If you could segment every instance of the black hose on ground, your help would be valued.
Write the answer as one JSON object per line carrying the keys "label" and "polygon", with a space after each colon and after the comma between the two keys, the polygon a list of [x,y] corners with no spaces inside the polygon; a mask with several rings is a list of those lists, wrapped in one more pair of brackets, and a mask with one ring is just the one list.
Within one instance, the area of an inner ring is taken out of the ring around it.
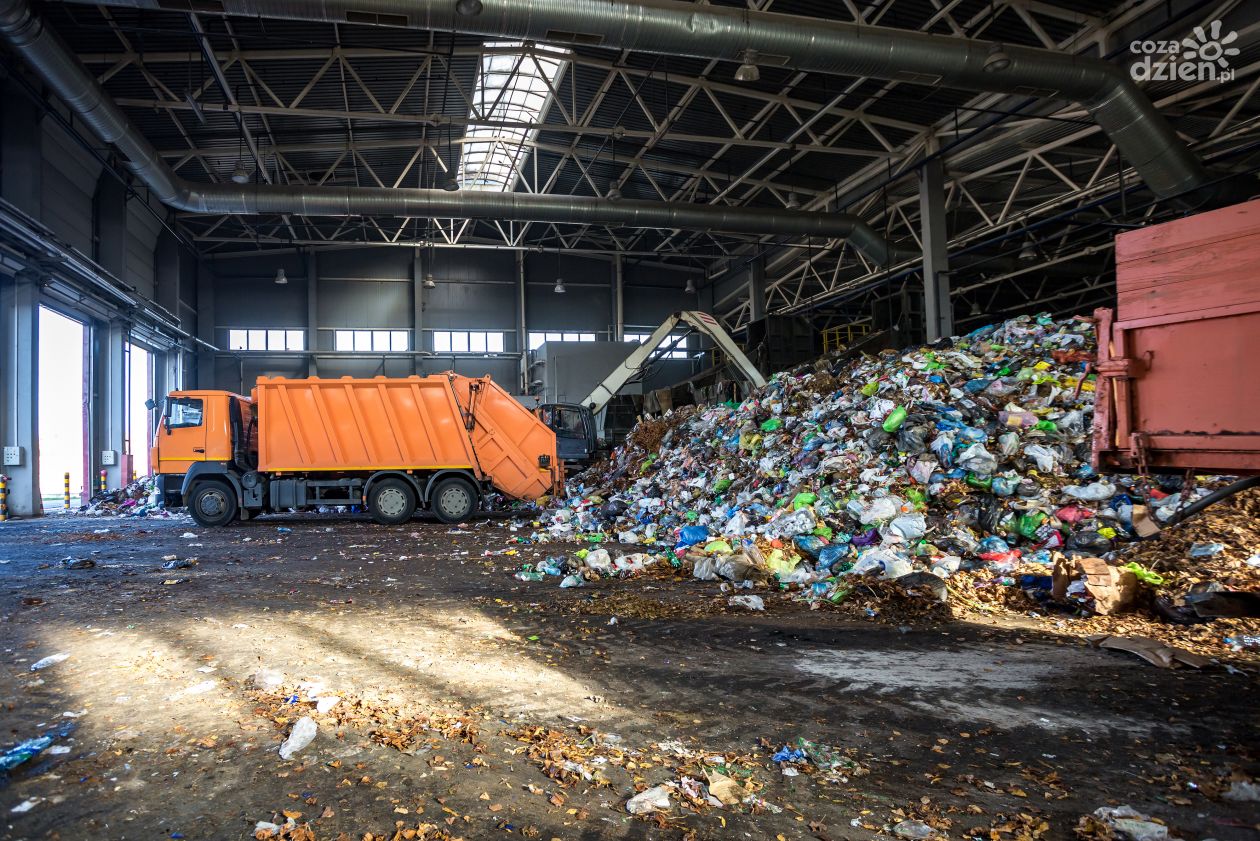
{"label": "black hose on ground", "polygon": [[1260,475],[1246,477],[1217,490],[1177,511],[1161,528],[1166,528],[1177,525],[1188,518],[1201,512],[1209,506],[1250,488],[1260,486]]}

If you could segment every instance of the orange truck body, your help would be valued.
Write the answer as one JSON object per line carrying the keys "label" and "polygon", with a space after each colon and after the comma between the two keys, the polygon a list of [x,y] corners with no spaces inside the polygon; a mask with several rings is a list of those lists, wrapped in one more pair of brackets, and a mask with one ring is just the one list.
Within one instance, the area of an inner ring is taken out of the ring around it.
{"label": "orange truck body", "polygon": [[293,379],[261,377],[249,398],[223,391],[176,391],[168,396],[151,451],[160,493],[168,506],[185,506],[202,526],[222,525],[261,513],[326,506],[364,505],[378,523],[405,523],[415,510],[430,510],[446,522],[457,522],[474,513],[488,493],[498,492],[519,500],[535,500],[563,489],[564,469],[557,456],[557,433],[488,377],[472,378],[449,373],[424,377],[353,379]]}
{"label": "orange truck body", "polygon": [[[253,393],[258,419],[258,470],[273,474],[323,472],[369,473],[386,470],[423,471],[464,468],[515,499],[535,499],[552,492],[558,468],[555,433],[490,379],[447,374],[424,377],[356,379],[309,379],[259,378]],[[539,456],[547,456],[547,467],[540,466]]]}

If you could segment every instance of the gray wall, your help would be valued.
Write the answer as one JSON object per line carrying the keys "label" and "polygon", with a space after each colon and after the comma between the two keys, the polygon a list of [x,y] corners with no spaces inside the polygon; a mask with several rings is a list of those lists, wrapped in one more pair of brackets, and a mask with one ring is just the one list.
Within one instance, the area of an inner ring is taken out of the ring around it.
{"label": "gray wall", "polygon": [[[411,248],[365,248],[316,252],[315,318],[318,340],[313,366],[307,354],[223,351],[215,355],[201,386],[249,392],[258,376],[304,376],[312,370],[322,377],[428,374],[449,370],[472,376],[488,374],[515,394],[521,390],[517,257],[511,250],[435,249],[431,265],[421,265],[418,274],[431,273],[438,284],[434,290],[420,290]],[[213,326],[201,336],[226,349],[231,328],[299,328],[308,327],[307,275],[310,253],[260,254],[209,258],[202,263],[202,298],[213,298]],[[613,317],[613,265],[610,260],[570,255],[561,256],[560,271],[567,289],[564,295],[555,294],[556,256],[550,252],[524,255],[526,331],[593,332],[607,340]],[[626,326],[632,332],[648,332],[674,311],[696,307],[696,296],[683,291],[688,275],[655,265],[642,267],[627,257],[624,264]],[[338,353],[333,350],[333,328],[414,329],[416,293],[422,295],[422,336],[418,348],[428,354]],[[434,330],[493,330],[505,332],[503,355],[448,354],[433,356]],[[691,374],[689,361],[662,362],[647,387],[670,384]],[[273,283],[278,268],[284,268],[289,281],[286,286]]]}

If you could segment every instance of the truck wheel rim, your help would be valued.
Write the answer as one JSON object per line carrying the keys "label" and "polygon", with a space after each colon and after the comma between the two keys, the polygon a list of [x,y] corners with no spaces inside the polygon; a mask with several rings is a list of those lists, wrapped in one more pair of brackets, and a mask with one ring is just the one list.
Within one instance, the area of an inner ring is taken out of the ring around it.
{"label": "truck wheel rim", "polygon": [[211,491],[202,495],[199,504],[200,509],[203,514],[213,517],[222,514],[226,507],[226,498],[222,492],[218,491]]}
{"label": "truck wheel rim", "polygon": [[441,496],[440,505],[443,512],[449,516],[462,515],[467,510],[470,501],[468,493],[464,488],[456,486],[446,489]]}
{"label": "truck wheel rim", "polygon": [[405,511],[407,503],[406,495],[402,491],[395,488],[386,488],[377,495],[377,507],[381,514],[388,517],[400,516]]}

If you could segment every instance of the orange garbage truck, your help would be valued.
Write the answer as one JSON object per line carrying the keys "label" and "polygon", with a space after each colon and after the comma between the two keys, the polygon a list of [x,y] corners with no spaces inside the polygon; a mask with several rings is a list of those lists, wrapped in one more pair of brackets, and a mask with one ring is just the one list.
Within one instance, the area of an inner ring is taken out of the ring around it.
{"label": "orange garbage truck", "polygon": [[168,507],[184,506],[202,526],[218,526],[263,513],[324,506],[363,505],[379,524],[404,523],[419,509],[431,511],[444,522],[461,522],[477,511],[486,495],[498,492],[519,500],[537,499],[562,488],[564,467],[557,459],[555,432],[488,377],[472,378],[448,373],[424,377],[353,379],[260,378],[249,397],[222,391],[198,390],[172,392],[166,399],[156,431],[151,463],[155,466],[159,491]]}

